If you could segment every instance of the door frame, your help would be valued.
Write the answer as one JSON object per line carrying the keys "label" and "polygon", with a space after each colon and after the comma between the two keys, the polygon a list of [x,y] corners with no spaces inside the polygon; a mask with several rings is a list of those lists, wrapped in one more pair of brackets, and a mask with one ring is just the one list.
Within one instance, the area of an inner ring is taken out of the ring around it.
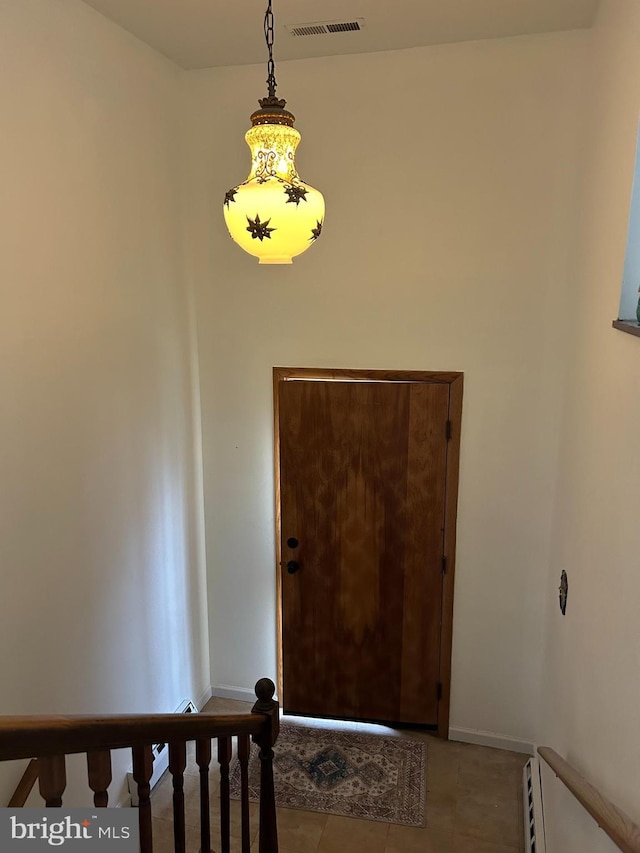
{"label": "door frame", "polygon": [[450,707],[451,667],[457,512],[463,384],[463,373],[455,371],[377,370],[362,369],[273,367],[275,508],[276,576],[277,615],[276,619],[277,643],[277,687],[281,705],[283,704],[282,574],[281,533],[280,437],[279,432],[279,396],[280,382],[291,380],[306,380],[386,382],[409,382],[446,384],[450,385],[449,406],[450,435],[447,449],[444,547],[446,562],[443,566],[442,609],[440,632],[440,677],[441,691],[439,695],[437,732],[440,737],[448,740]]}

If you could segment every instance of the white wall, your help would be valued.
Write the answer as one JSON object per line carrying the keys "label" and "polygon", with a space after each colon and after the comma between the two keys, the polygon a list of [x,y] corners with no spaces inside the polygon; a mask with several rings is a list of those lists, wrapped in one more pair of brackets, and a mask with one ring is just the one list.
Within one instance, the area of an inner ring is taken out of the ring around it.
{"label": "white wall", "polygon": [[[198,697],[209,685],[205,580],[195,455],[191,357],[180,245],[180,183],[177,122],[180,76],[172,65],[77,0],[1,0],[0,5],[0,105],[3,117],[0,150],[2,204],[0,210],[0,563],[3,581],[0,602],[0,713],[88,713],[172,711],[184,696]],[[3,770],[0,806],[16,781],[16,770]]]}
{"label": "white wall", "polygon": [[328,205],[323,238],[290,267],[260,267],[229,240],[220,210],[224,192],[248,174],[250,160],[243,138],[258,97],[265,95],[263,66],[194,71],[187,76],[186,138],[191,270],[197,293],[202,389],[208,570],[213,684],[249,689],[260,675],[275,676],[275,610],[271,369],[273,365],[463,370],[465,377],[457,580],[455,597],[452,727],[490,731],[532,742],[535,738],[541,658],[540,625],[545,609],[550,523],[569,304],[568,271],[573,248],[583,113],[583,79],[589,38],[585,31],[278,64],[279,95],[287,98],[303,136],[297,161],[303,178],[323,191]]}
{"label": "white wall", "polygon": [[[549,615],[545,661],[545,724],[540,738],[556,749],[640,824],[640,736],[638,727],[640,700],[640,572],[637,565],[640,548],[640,461],[636,451],[640,429],[640,339],[612,329],[610,323],[617,314],[623,266],[640,101],[640,6],[633,0],[604,0],[594,34],[594,57],[587,85],[593,91],[580,247],[576,272],[580,299],[573,316],[576,338],[570,368],[554,525],[552,559],[547,585],[549,597],[555,592],[562,567],[569,573],[568,615],[562,618],[556,604]],[[615,849],[584,811],[554,784],[545,785],[545,806],[553,853],[588,853]]]}

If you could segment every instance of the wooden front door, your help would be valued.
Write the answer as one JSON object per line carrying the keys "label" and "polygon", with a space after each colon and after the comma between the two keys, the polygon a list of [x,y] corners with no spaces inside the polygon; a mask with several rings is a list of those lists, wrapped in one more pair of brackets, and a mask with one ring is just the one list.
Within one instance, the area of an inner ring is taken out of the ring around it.
{"label": "wooden front door", "polygon": [[282,700],[287,713],[424,724],[442,728],[448,715],[451,606],[462,374],[444,374],[293,370],[275,368],[277,474],[279,497],[279,547],[282,643]]}

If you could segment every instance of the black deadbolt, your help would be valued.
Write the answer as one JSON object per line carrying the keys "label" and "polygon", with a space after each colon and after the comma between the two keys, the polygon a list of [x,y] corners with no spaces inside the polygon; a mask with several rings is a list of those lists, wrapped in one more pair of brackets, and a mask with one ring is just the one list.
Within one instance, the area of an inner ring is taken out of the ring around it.
{"label": "black deadbolt", "polygon": [[288,561],[287,566],[287,570],[289,574],[293,574],[299,570],[300,566],[298,562],[291,560],[293,561]]}
{"label": "black deadbolt", "polygon": [[299,544],[299,542],[297,538],[293,537],[288,537],[286,545],[290,548],[297,548]]}

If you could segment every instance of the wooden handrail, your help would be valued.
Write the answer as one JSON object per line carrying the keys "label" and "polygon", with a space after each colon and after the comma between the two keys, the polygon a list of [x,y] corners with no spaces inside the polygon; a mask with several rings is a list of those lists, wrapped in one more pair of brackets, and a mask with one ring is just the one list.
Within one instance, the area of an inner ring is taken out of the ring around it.
{"label": "wooden handrail", "polygon": [[265,718],[254,714],[220,715],[201,713],[196,715],[170,714],[146,715],[116,715],[100,717],[80,716],[62,716],[48,717],[40,716],[0,717],[0,761],[63,754],[86,752],[90,750],[123,748],[173,740],[221,737],[240,734],[258,736],[265,728]]}
{"label": "wooden handrail", "polygon": [[38,765],[36,759],[31,759],[20,780],[8,804],[8,808],[23,808],[38,778]]}
{"label": "wooden handrail", "polygon": [[640,853],[640,827],[636,823],[589,783],[555,751],[548,747],[538,747],[538,753],[552,769],[560,779],[604,831],[624,853]]}

